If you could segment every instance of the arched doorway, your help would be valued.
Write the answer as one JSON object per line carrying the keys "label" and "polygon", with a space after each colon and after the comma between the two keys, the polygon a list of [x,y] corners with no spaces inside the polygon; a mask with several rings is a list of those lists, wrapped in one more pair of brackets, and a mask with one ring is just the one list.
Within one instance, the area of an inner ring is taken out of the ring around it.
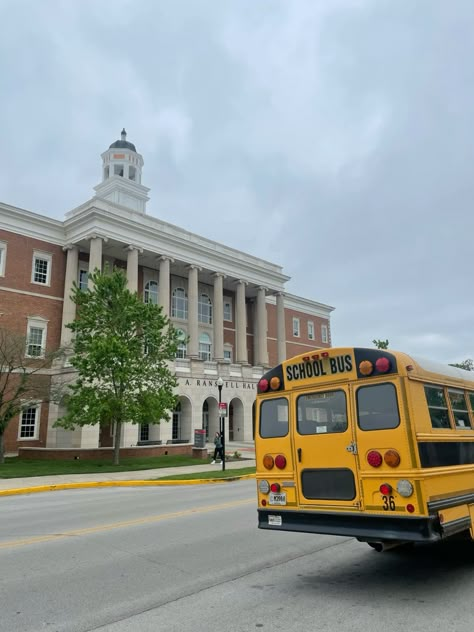
{"label": "arched doorway", "polygon": [[237,398],[233,398],[229,404],[228,415],[229,415],[228,424],[228,437],[229,441],[242,441],[244,438],[244,407],[242,401]]}

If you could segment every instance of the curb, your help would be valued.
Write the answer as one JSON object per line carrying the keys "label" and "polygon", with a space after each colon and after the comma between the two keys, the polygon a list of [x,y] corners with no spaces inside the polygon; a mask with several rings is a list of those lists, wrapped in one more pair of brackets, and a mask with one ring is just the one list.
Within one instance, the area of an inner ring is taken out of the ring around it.
{"label": "curb", "polygon": [[217,479],[200,479],[178,480],[140,480],[118,481],[105,481],[74,483],[68,483],[47,485],[32,487],[3,490],[0,490],[0,496],[7,496],[16,495],[73,489],[104,487],[125,487],[156,486],[191,485],[217,483],[223,483],[255,478],[255,474],[248,474],[246,475]]}

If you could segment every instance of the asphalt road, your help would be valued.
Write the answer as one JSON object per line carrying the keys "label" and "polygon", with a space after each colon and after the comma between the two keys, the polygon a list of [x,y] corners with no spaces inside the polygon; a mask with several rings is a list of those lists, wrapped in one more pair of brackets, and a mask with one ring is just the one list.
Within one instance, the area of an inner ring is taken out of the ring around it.
{"label": "asphalt road", "polygon": [[380,554],[353,540],[335,537],[263,532],[256,529],[255,480],[225,484],[182,487],[89,489],[0,498],[0,632],[92,632],[167,632],[284,630],[288,632],[311,630],[382,632],[445,630],[471,632],[474,628],[474,545],[470,543],[417,548],[409,553],[393,551]]}

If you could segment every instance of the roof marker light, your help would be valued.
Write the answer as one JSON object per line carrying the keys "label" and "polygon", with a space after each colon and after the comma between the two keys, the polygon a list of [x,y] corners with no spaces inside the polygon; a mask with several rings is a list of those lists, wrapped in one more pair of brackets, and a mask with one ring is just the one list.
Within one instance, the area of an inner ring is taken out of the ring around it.
{"label": "roof marker light", "polygon": [[360,362],[359,367],[359,371],[362,375],[367,376],[371,375],[373,372],[374,368],[372,362],[368,361],[369,360],[365,360]]}
{"label": "roof marker light", "polygon": [[321,354],[323,358],[325,358],[329,357],[329,353],[328,352],[324,352]]}
{"label": "roof marker light", "polygon": [[319,358],[319,354],[314,354],[310,357],[314,360],[318,360]]}
{"label": "roof marker light", "polygon": [[280,378],[276,376],[273,376],[270,380],[270,389],[273,390],[278,390],[281,384]]}
{"label": "roof marker light", "polygon": [[267,379],[263,378],[258,382],[258,390],[261,392],[265,392],[267,391],[269,387],[269,383]]}

